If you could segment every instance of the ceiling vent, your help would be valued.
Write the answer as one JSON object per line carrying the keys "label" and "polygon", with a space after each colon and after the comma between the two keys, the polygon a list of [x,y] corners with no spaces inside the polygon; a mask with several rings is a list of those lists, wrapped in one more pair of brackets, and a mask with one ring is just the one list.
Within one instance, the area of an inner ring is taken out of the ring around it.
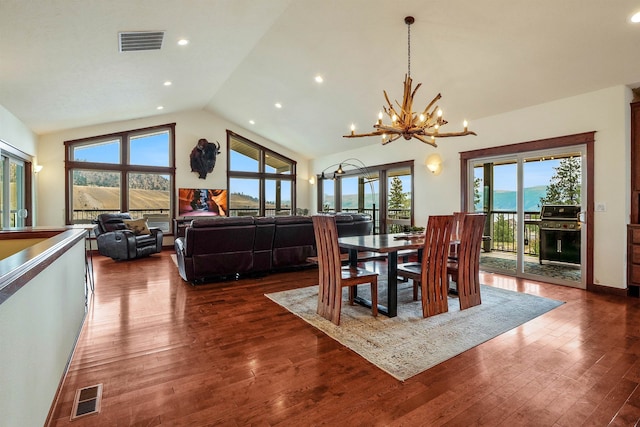
{"label": "ceiling vent", "polygon": [[119,32],[119,51],[122,52],[136,51],[157,50],[161,50],[164,36],[164,31],[147,31],[145,32]]}

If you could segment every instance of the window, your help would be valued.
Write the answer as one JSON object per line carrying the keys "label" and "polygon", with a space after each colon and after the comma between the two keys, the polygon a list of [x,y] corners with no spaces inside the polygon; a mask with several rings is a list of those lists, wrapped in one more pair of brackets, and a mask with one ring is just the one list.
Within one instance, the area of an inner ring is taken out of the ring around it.
{"label": "window", "polygon": [[31,182],[31,177],[32,165],[30,156],[0,141],[0,225],[3,227],[20,227],[33,225],[31,207],[32,203]]}
{"label": "window", "polygon": [[[374,233],[385,232],[391,233],[401,231],[407,225],[413,225],[413,206],[412,202],[413,186],[413,161],[409,161],[390,164],[368,166],[356,159],[347,159],[340,163],[329,166],[324,171],[317,175],[318,189],[317,199],[318,203],[318,211],[329,211],[358,212],[371,214],[374,222]],[[338,166],[344,167],[342,173],[330,172]]]}
{"label": "window", "polygon": [[98,214],[113,212],[130,212],[133,217],[140,218],[150,215],[166,214],[167,218],[173,217],[174,184],[175,174],[174,154],[175,150],[174,138],[175,124],[169,124],[160,126],[65,142],[65,167],[68,184],[66,192],[66,224],[86,223],[95,219]]}
{"label": "window", "polygon": [[228,166],[229,216],[256,215],[264,216],[285,215],[295,214],[295,196],[296,162],[227,130]]}

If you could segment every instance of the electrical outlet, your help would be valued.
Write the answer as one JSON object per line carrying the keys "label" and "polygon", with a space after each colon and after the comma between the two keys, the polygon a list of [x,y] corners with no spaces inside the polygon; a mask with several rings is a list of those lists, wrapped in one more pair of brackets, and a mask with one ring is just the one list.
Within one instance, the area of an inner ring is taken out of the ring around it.
{"label": "electrical outlet", "polygon": [[606,210],[606,204],[603,202],[597,202],[595,205],[595,211],[600,212],[605,212]]}

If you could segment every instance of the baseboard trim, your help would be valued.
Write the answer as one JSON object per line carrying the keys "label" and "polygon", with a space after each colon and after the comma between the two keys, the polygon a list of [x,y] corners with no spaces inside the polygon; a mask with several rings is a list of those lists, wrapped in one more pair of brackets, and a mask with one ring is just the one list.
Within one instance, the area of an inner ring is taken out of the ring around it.
{"label": "baseboard trim", "polygon": [[629,296],[628,295],[628,290],[625,288],[617,288],[595,284],[592,284],[586,288],[588,291],[600,294],[613,295],[625,297]]}

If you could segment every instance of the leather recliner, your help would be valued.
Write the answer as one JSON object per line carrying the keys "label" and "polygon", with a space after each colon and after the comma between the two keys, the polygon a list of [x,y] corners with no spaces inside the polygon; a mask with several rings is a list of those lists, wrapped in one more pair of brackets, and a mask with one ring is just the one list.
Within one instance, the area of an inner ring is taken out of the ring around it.
{"label": "leather recliner", "polygon": [[95,231],[99,254],[110,257],[115,260],[128,260],[148,256],[152,254],[161,252],[162,248],[163,233],[160,229],[154,228],[149,229],[149,234],[137,234],[127,228],[125,224],[125,220],[132,220],[131,216],[127,213],[107,213],[98,215],[96,222],[97,226]]}

